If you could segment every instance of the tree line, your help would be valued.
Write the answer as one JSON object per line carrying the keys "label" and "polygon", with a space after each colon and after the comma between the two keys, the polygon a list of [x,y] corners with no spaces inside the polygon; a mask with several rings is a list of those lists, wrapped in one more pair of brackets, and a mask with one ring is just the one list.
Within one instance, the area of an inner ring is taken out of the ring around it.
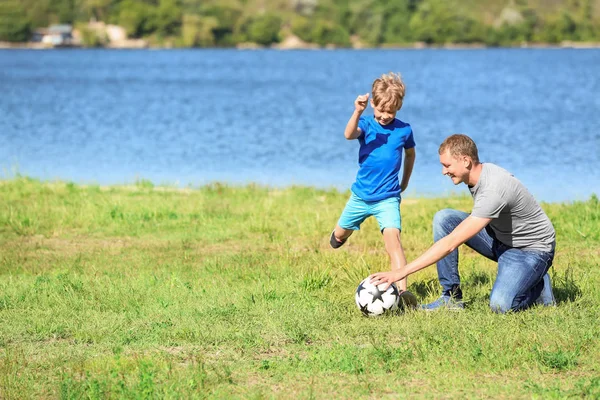
{"label": "tree line", "polygon": [[102,39],[86,31],[86,23],[92,20],[123,26],[130,38],[144,38],[154,45],[167,45],[179,47],[229,47],[248,42],[268,46],[279,42],[293,34],[308,43],[348,47],[357,41],[367,46],[384,46],[403,45],[420,42],[432,45],[455,43],[479,43],[491,46],[506,46],[527,43],[558,43],[562,41],[600,41],[600,0],[595,0],[378,0],[1,0],[0,5],[0,41],[27,42],[35,29],[53,24],[71,24],[83,30],[85,45],[102,45]]}

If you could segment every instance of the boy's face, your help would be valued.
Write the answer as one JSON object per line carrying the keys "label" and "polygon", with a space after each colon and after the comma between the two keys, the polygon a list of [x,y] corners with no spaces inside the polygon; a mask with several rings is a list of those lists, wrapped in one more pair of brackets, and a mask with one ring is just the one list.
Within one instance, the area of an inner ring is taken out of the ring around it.
{"label": "boy's face", "polygon": [[456,186],[462,182],[467,183],[469,176],[471,161],[470,157],[462,156],[454,157],[451,155],[449,150],[447,150],[439,156],[442,167],[442,174],[448,176]]}
{"label": "boy's face", "polygon": [[374,106],[375,105],[372,99],[370,103],[374,111],[374,118],[380,125],[384,126],[390,124],[394,119],[398,110],[389,110]]}

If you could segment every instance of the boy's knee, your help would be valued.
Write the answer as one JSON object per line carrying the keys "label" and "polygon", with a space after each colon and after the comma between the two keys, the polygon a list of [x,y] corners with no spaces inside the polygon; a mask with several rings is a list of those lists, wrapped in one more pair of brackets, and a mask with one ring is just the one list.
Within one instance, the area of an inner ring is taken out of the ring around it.
{"label": "boy's knee", "polygon": [[384,238],[384,239],[389,238],[391,238],[395,240],[400,238],[400,236],[401,230],[395,227],[386,227],[381,229],[381,232]]}
{"label": "boy's knee", "polygon": [[400,236],[400,230],[396,228],[386,228],[382,230],[385,247],[388,252],[392,251],[396,249],[401,245]]}

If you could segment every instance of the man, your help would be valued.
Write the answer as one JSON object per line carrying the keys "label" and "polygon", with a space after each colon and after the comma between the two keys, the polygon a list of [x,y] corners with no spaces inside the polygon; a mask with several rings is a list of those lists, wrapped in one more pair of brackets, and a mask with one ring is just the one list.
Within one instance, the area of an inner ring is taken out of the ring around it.
{"label": "man", "polygon": [[547,271],[553,263],[555,247],[555,232],[551,222],[534,198],[521,183],[507,171],[491,163],[480,163],[477,148],[472,139],[465,135],[457,134],[447,137],[438,149],[442,166],[442,173],[450,177],[455,185],[465,182],[475,200],[471,214],[449,209],[438,211],[433,220],[434,244],[425,253],[399,270],[373,274],[370,281],[376,284],[394,282],[437,262],[438,277],[443,289],[443,295],[434,302],[420,307],[426,310],[434,310],[442,307],[457,310],[464,308],[458,268],[458,247],[464,243],[482,255],[498,263],[498,272],[490,298],[490,306],[493,311],[501,313],[526,309],[534,304],[555,305],[551,284]]}

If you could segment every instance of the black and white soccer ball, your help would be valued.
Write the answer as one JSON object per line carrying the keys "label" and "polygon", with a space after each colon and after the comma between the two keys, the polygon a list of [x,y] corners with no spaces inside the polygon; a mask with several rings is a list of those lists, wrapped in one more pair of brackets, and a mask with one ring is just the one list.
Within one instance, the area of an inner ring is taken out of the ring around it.
{"label": "black and white soccer ball", "polygon": [[398,309],[400,297],[399,292],[395,284],[391,284],[386,290],[382,289],[387,285],[384,283],[377,285],[377,286],[369,282],[369,278],[365,278],[359,285],[357,288],[355,298],[356,303],[360,311],[367,316],[378,316]]}

